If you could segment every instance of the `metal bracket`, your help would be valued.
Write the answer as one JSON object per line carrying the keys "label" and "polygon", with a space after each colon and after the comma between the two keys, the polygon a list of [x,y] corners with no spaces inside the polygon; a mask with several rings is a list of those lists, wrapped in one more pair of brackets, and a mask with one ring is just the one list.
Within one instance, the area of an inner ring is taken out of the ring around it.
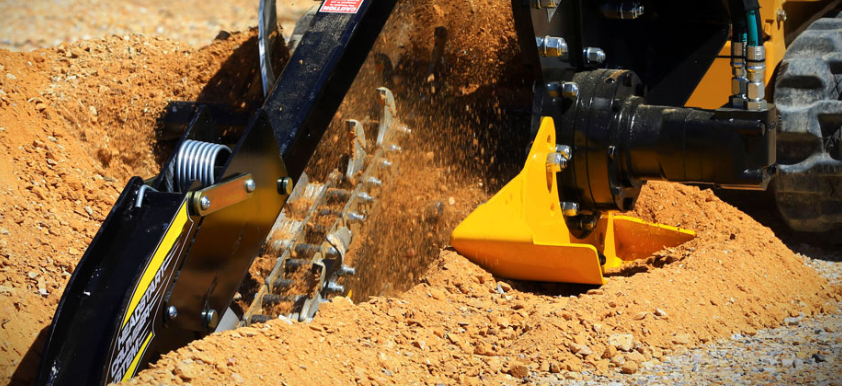
{"label": "metal bracket", "polygon": [[251,174],[246,174],[211,186],[194,192],[190,193],[191,213],[203,217],[220,210],[239,203],[251,198],[255,189],[255,182]]}

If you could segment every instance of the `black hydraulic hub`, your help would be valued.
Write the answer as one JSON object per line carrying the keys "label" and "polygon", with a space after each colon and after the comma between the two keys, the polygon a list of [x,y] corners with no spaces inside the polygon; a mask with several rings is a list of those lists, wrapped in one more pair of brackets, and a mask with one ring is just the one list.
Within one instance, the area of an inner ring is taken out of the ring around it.
{"label": "black hydraulic hub", "polygon": [[763,111],[752,111],[729,109],[707,110],[690,108],[647,105],[637,76],[632,71],[604,69],[577,73],[573,79],[578,87],[578,95],[554,98],[558,144],[571,146],[572,154],[571,163],[561,175],[559,186],[562,201],[576,202],[583,213],[611,210],[629,211],[633,208],[643,182],[656,180],[710,185],[731,189],[765,189],[775,172],[775,138],[778,121],[774,105]]}

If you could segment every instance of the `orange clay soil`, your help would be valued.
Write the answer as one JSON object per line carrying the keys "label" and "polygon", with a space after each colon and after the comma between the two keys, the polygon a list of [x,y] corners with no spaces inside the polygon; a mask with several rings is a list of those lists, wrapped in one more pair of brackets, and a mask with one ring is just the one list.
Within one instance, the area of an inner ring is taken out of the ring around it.
{"label": "orange clay soil", "polygon": [[[7,381],[17,371],[15,379],[31,382],[43,344],[43,339],[67,280],[127,181],[133,175],[150,176],[156,174],[158,161],[167,155],[156,148],[156,121],[169,101],[202,99],[208,101],[247,100],[245,87],[233,89],[232,84],[249,84],[254,72],[246,64],[236,64],[256,52],[256,33],[241,33],[199,50],[163,39],[139,36],[113,37],[27,53],[0,51],[0,335],[0,379]],[[236,67],[237,75],[229,74]]]}
{"label": "orange clay soil", "polygon": [[[355,300],[385,294],[396,298],[375,297],[356,306],[341,298],[324,305],[314,323],[289,325],[279,320],[255,327],[216,334],[166,356],[139,375],[135,383],[254,384],[351,383],[498,382],[509,376],[524,377],[531,371],[612,371],[611,360],[622,356],[633,362],[659,356],[677,346],[690,346],[736,332],[752,333],[758,328],[776,326],[789,315],[837,312],[830,302],[841,294],[805,265],[768,230],[705,190],[655,183],[645,189],[636,213],[645,219],[698,230],[698,239],[613,272],[608,284],[600,288],[499,281],[444,246],[450,229],[471,209],[515,174],[526,145],[509,137],[514,107],[530,109],[529,85],[516,75],[518,53],[508,1],[496,0],[477,5],[443,0],[402,1],[375,48],[390,55],[396,70],[390,83],[415,134],[385,186],[392,189],[380,199],[385,211],[371,219],[375,229],[360,240],[374,240],[379,247],[370,275],[352,279],[351,288],[367,288],[370,293],[354,293]],[[168,150],[156,141],[155,122],[170,99],[254,103],[256,78],[253,67],[254,33],[238,34],[199,51],[154,37],[111,38],[29,53],[0,53],[0,255],[0,378],[30,384],[44,343],[42,339],[68,277],[130,175],[152,176]],[[438,79],[427,74],[435,26],[446,25],[450,37]],[[444,206],[443,216],[429,225],[426,208],[440,200]],[[320,152],[344,139],[329,131]],[[336,117],[363,118],[366,112],[346,108]],[[336,167],[328,157],[318,158],[326,172]],[[363,69],[366,74],[375,66],[370,60]]]}
{"label": "orange clay soil", "polygon": [[242,384],[345,384],[357,381],[366,384],[500,383],[512,376],[523,378],[535,372],[588,370],[597,373],[617,371],[611,361],[622,355],[626,361],[640,362],[660,357],[679,346],[691,346],[739,332],[751,335],[758,329],[779,326],[785,317],[838,311],[831,301],[842,298],[838,289],[832,287],[776,239],[772,232],[713,195],[711,191],[657,182],[645,188],[638,205],[638,215],[649,220],[696,229],[697,239],[640,261],[611,276],[607,284],[597,289],[578,286],[500,281],[451,250],[443,250],[437,262],[420,283],[396,298],[376,298],[357,306],[340,297],[323,306],[312,324],[289,324],[282,320],[210,336],[169,354],[131,381],[137,384],[178,383],[189,382],[194,385]]}

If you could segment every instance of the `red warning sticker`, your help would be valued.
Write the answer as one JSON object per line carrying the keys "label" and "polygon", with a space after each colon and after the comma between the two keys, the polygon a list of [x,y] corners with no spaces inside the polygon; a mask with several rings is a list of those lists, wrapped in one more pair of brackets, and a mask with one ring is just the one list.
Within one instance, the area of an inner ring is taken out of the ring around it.
{"label": "red warning sticker", "polygon": [[325,0],[319,12],[326,13],[356,13],[359,11],[360,7],[364,0]]}

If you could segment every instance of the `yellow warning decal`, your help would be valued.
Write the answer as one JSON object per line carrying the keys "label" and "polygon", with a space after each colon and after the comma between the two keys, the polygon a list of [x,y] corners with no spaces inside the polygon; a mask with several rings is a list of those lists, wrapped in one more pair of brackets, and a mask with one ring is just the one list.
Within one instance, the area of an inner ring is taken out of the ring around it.
{"label": "yellow warning decal", "polygon": [[153,334],[151,331],[147,336],[138,353],[132,361],[128,370],[125,374],[121,380],[121,382],[125,382],[132,378],[135,373],[138,366],[139,362],[152,338]]}
{"label": "yellow warning decal", "polygon": [[[174,244],[180,236],[188,219],[187,203],[183,204],[168,230],[150,262],[147,266],[133,294],[123,320],[121,328],[125,327],[128,321],[141,299],[146,293],[149,286],[153,279],[161,268]],[[127,373],[132,375],[132,372]]]}

